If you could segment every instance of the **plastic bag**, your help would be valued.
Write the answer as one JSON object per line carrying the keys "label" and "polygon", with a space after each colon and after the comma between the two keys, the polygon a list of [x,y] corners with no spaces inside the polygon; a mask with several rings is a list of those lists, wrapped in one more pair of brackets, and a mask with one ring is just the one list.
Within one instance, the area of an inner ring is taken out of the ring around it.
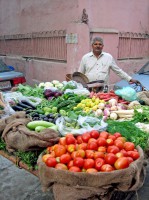
{"label": "plastic bag", "polygon": [[99,119],[95,117],[85,116],[81,116],[81,114],[78,118],[78,123],[81,127],[85,128],[89,131],[93,130],[102,131],[106,130],[107,126],[107,122],[106,124],[102,119]]}
{"label": "plastic bag", "polygon": [[78,95],[82,95],[89,96],[90,94],[89,90],[85,88],[81,88],[83,89],[71,89],[73,90],[69,89],[66,89],[64,93],[64,94],[69,93],[73,93]]}
{"label": "plastic bag", "polygon": [[[75,135],[80,135],[88,131],[96,130],[101,131],[106,130],[107,126],[107,122],[106,124],[104,121],[94,117],[90,117],[86,116],[87,117],[80,116],[79,115],[78,120],[72,120],[66,117],[61,117],[56,120],[56,125],[58,126],[58,130],[62,136],[64,136],[68,133],[71,133]],[[72,123],[74,122],[72,121],[76,121],[80,126],[81,127],[77,129],[75,128],[68,127],[66,124],[67,120],[68,121]],[[90,125],[93,124],[93,126]]]}
{"label": "plastic bag", "polygon": [[124,88],[116,90],[115,93],[116,95],[120,96],[124,99],[128,101],[133,101],[137,99],[137,94],[135,90],[133,88],[129,87],[124,87]]}
{"label": "plastic bag", "polygon": [[[86,128],[75,129],[67,126],[66,123],[68,119],[64,117],[59,117],[58,119],[57,117],[56,124],[58,126],[58,130],[62,136],[66,136],[67,133],[71,133],[75,135],[79,135],[83,134],[86,130]],[[71,118],[70,120],[69,118],[69,122],[72,122]]]}
{"label": "plastic bag", "polygon": [[31,96],[29,97],[23,96],[18,100],[22,101],[20,100],[24,100],[28,102],[34,106],[37,106],[40,102],[41,104],[42,99],[37,97]]}

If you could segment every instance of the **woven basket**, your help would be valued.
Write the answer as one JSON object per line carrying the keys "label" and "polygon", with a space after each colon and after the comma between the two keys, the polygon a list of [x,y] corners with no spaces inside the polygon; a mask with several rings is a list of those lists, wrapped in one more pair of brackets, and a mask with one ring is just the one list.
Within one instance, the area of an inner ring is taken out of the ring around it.
{"label": "woven basket", "polygon": [[67,82],[72,80],[72,74],[66,74],[66,80]]}
{"label": "woven basket", "polygon": [[72,80],[76,81],[77,82],[82,84],[84,86],[82,87],[87,87],[87,83],[89,82],[89,78],[88,80],[87,75],[86,77],[83,73],[79,72],[74,72],[72,75]]}

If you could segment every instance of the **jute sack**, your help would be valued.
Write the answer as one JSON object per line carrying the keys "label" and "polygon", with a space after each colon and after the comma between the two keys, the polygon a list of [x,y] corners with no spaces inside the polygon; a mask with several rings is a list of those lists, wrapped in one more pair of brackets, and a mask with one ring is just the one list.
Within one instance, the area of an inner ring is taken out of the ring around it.
{"label": "jute sack", "polygon": [[6,150],[7,148],[8,152],[12,152],[18,150],[25,151],[36,150],[40,150],[41,148],[45,148],[49,146],[51,146],[58,142],[59,138],[59,133],[51,129],[44,129],[43,131],[39,132],[32,131],[27,128],[26,125],[30,120],[31,119],[23,118],[25,119],[21,118],[20,119],[16,119],[7,124],[2,134],[2,139],[4,140],[6,144]]}
{"label": "jute sack", "polygon": [[55,200],[73,200],[88,199],[100,196],[100,199],[106,200],[110,200],[111,195],[115,191],[135,191],[139,189],[143,185],[146,174],[144,155],[143,150],[138,146],[137,148],[140,154],[140,158],[130,164],[128,168],[120,170],[116,170],[111,172],[101,172],[93,174],[85,173],[87,172],[82,172],[76,173],[65,170],[60,170],[53,168],[47,167],[42,160],[42,153],[39,157],[37,162],[39,171],[39,177],[43,191],[47,191],[48,189],[52,189],[54,196]]}
{"label": "jute sack", "polygon": [[12,121],[16,119],[22,118],[26,118],[26,113],[24,111],[20,111],[18,112],[14,112],[16,113],[6,118],[4,118],[0,119],[0,133],[1,135],[3,131],[6,126],[7,125]]}
{"label": "jute sack", "polygon": [[149,91],[141,91],[143,92],[138,92],[137,95],[138,99],[144,101],[146,105],[149,105]]}

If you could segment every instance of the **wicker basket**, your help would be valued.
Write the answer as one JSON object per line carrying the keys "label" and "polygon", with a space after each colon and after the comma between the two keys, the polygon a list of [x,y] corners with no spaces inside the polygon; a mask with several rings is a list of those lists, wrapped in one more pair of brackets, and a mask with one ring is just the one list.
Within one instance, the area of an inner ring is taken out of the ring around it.
{"label": "wicker basket", "polygon": [[66,80],[67,82],[72,80],[72,74],[66,74]]}
{"label": "wicker basket", "polygon": [[77,82],[82,84],[84,86],[82,87],[87,87],[87,83],[89,82],[89,78],[88,80],[87,75],[86,77],[83,73],[79,72],[74,72],[72,75],[72,80],[76,81]]}

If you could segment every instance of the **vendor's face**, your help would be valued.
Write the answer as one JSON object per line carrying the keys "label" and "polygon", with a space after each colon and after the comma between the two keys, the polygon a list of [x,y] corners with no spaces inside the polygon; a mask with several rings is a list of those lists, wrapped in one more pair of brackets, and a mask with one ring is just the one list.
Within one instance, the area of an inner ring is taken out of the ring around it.
{"label": "vendor's face", "polygon": [[92,43],[93,53],[97,55],[97,54],[100,55],[102,51],[104,45],[99,41],[95,41],[95,42],[93,45]]}

